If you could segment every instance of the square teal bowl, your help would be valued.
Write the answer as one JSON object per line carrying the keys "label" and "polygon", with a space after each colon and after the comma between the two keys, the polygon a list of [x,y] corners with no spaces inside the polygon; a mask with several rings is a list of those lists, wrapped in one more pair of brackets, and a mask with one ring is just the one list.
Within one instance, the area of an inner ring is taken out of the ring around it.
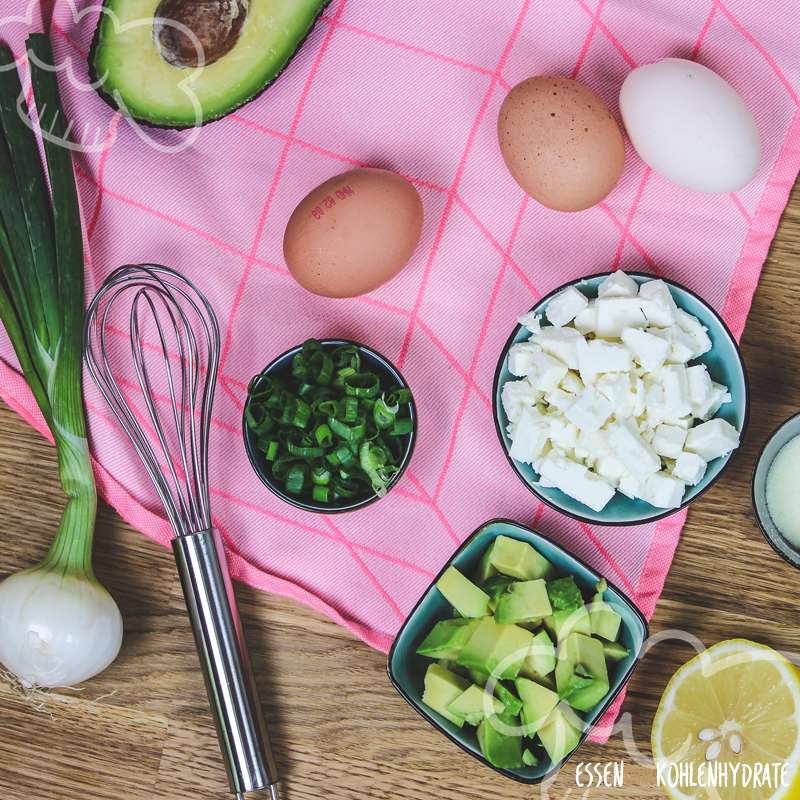
{"label": "square teal bowl", "polygon": [[[538,765],[515,770],[500,769],[489,763],[481,754],[474,730],[468,727],[460,729],[422,703],[425,671],[432,660],[416,654],[418,646],[436,623],[452,616],[451,607],[435,586],[442,573],[452,564],[468,576],[474,573],[482,556],[497,536],[502,535],[523,541],[531,545],[553,564],[559,575],[572,575],[585,596],[593,593],[601,575],[545,536],[510,520],[497,519],[486,523],[468,538],[448,561],[418,602],[401,628],[389,653],[388,674],[396,689],[414,709],[432,725],[465,751],[492,769],[514,780],[529,784],[539,783],[557,772],[563,763],[553,764],[543,751]],[[609,666],[610,691],[604,700],[584,715],[585,726],[577,750],[627,682],[640,658],[643,645],[648,635],[647,622],[637,607],[618,589],[606,579],[609,586],[604,598],[622,618],[619,641],[630,651],[626,658]]]}
{"label": "square teal bowl", "polygon": [[[549,506],[575,519],[591,524],[620,526],[642,524],[666,517],[687,506],[711,487],[725,470],[737,451],[710,462],[704,476],[697,485],[688,488],[678,509],[659,509],[639,499],[633,500],[618,492],[601,511],[597,512],[555,488],[542,487],[539,483],[539,475],[531,465],[514,461],[509,455],[511,443],[507,430],[508,420],[501,401],[502,388],[506,381],[517,379],[508,371],[508,353],[514,344],[527,340],[531,334],[524,326],[518,325],[509,338],[500,356],[494,378],[493,401],[496,432],[509,462],[518,476],[537,497]],[[736,340],[716,311],[691,290],[670,280],[664,279],[678,307],[698,318],[705,327],[713,345],[710,351],[691,363],[704,363],[713,381],[728,386],[733,401],[722,406],[715,416],[723,418],[739,431],[740,441],[744,438],[749,416],[749,386],[745,366]],[[577,279],[559,287],[537,303],[530,311],[543,314],[553,296],[569,286],[575,286],[591,299],[596,297],[599,284],[611,273],[606,273]],[[629,276],[639,284],[658,277],[650,274],[629,272]]]}

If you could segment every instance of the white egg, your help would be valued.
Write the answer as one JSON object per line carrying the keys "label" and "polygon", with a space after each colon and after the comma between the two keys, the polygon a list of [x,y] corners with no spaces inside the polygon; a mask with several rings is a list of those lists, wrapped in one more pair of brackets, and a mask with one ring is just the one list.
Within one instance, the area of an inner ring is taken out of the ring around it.
{"label": "white egg", "polygon": [[632,70],[624,82],[620,94],[620,109],[627,132],[638,154],[653,170],[678,186],[709,193],[734,192],[746,185],[756,174],[760,160],[760,140],[753,116],[733,87],[713,71],[695,62],[682,59],[670,58]]}

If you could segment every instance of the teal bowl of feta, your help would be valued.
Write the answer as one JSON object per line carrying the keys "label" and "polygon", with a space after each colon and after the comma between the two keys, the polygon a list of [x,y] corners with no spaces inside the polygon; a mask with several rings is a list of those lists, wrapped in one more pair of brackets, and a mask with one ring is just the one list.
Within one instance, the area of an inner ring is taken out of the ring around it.
{"label": "teal bowl of feta", "polygon": [[732,459],[746,431],[749,413],[749,385],[738,343],[716,311],[695,293],[680,284],[648,274],[616,272],[585,277],[559,287],[525,314],[509,338],[497,363],[493,391],[494,418],[499,440],[515,473],[542,502],[571,517],[591,524],[616,526],[649,523],[687,506],[717,481]]}

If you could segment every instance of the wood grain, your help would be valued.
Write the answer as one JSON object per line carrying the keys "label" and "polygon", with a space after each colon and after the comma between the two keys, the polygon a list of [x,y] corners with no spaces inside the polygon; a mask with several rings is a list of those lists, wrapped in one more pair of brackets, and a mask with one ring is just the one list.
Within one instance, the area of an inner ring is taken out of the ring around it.
{"label": "wood grain", "polygon": [[[108,509],[100,510],[96,558],[98,574],[119,601],[126,623],[126,638],[119,661],[81,692],[62,692],[48,697],[47,713],[38,712],[8,687],[0,684],[0,795],[6,800],[214,800],[228,797],[201,679],[170,554],[126,526]],[[292,602],[238,586],[239,598],[288,800],[336,799],[447,800],[578,796],[573,765],[566,768],[548,791],[521,786],[494,775],[454,747],[417,717],[396,694],[385,677],[385,659],[324,618]],[[800,652],[800,630],[796,625],[796,572],[773,554],[757,528],[750,504],[750,477],[754,461],[769,432],[795,410],[800,397],[800,334],[795,313],[800,301],[800,192],[796,188],[770,253],[742,344],[754,392],[750,428],[734,466],[716,487],[693,505],[665,591],[652,622],[652,633],[677,628],[693,633],[708,645],[725,637],[746,636],[792,652]],[[42,556],[62,506],[53,449],[5,407],[0,407],[0,576],[29,565]],[[634,744],[647,756],[650,724],[659,698],[671,674],[692,652],[668,640],[649,653],[632,681],[623,712],[630,717]],[[580,758],[590,762],[626,758],[624,788],[591,791],[595,800],[660,798],[653,770],[632,761],[620,736],[606,746],[585,745]]]}

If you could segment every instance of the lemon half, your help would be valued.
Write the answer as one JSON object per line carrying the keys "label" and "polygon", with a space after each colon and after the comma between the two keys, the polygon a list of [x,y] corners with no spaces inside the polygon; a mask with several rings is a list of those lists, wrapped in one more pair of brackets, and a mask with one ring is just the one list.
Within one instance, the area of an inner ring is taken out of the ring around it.
{"label": "lemon half", "polygon": [[723,641],[698,655],[678,670],[666,688],[655,717],[652,732],[653,754],[662,776],[662,789],[675,800],[788,800],[800,797],[800,674],[788,660],[771,648],[743,639]]}

